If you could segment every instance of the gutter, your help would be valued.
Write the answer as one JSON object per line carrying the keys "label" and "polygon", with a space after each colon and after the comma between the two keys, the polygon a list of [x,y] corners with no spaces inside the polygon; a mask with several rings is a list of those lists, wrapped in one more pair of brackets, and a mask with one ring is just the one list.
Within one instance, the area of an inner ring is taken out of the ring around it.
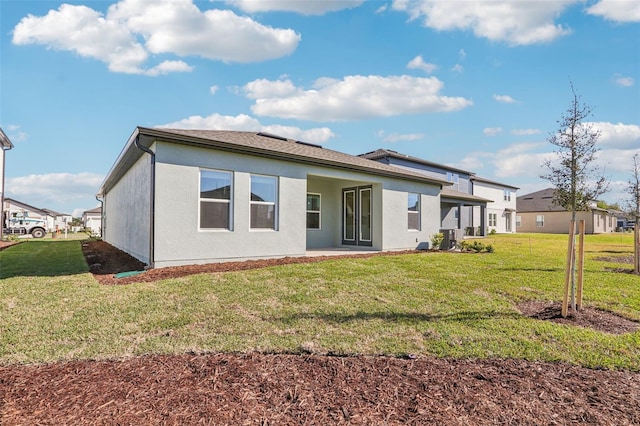
{"label": "gutter", "polygon": [[154,269],[154,254],[155,248],[154,244],[155,236],[155,163],[156,165],[155,157],[155,153],[150,149],[140,144],[139,138],[139,134],[135,136],[134,145],[142,151],[150,155],[151,162],[150,181],[150,202],[149,233],[150,231],[149,240],[149,267]]}

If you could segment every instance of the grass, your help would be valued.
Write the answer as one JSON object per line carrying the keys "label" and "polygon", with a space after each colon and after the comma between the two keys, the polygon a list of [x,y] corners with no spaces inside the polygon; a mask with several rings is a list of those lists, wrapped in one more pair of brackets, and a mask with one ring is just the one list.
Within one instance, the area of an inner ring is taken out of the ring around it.
{"label": "grass", "polygon": [[[566,235],[511,234],[487,237],[484,242],[495,247],[495,253],[472,254],[430,253],[351,259],[334,259],[314,264],[288,265],[241,272],[195,275],[183,278],[121,286],[101,286],[92,278],[82,257],[79,241],[32,241],[0,251],[0,365],[125,357],[151,353],[216,352],[273,352],[389,355],[402,356],[409,354],[445,357],[510,357],[547,361],[561,361],[589,367],[640,370],[640,332],[617,335],[527,318],[518,313],[516,303],[527,300],[560,300],[564,276]],[[585,304],[614,312],[640,322],[640,276],[607,271],[606,267],[621,267],[619,263],[601,262],[595,258],[632,255],[632,236],[628,234],[595,235],[586,237]]]}

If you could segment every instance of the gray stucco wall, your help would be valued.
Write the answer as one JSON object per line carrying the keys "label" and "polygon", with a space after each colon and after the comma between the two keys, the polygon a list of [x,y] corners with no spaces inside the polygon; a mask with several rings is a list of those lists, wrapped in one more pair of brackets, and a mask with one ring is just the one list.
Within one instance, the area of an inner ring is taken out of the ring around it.
{"label": "gray stucco wall", "polygon": [[[193,147],[159,143],[156,152],[157,165],[155,263],[156,267],[272,257],[297,256],[304,255],[306,251],[305,239],[306,225],[306,177],[299,166],[290,163]],[[233,172],[232,230],[200,230],[198,222],[200,169],[220,170]],[[278,176],[278,230],[250,230],[250,214],[251,174]]]}
{"label": "gray stucco wall", "polygon": [[145,263],[149,264],[150,206],[150,156],[146,154],[139,159],[105,196],[103,205],[104,213],[104,220],[103,239],[118,248],[129,253]]}

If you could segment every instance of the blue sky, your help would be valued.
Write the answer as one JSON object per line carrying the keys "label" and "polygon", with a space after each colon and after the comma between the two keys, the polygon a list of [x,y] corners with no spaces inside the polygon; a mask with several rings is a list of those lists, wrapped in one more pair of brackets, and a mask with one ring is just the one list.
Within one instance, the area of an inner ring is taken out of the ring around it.
{"label": "blue sky", "polygon": [[0,125],[16,147],[7,153],[5,195],[36,206],[76,215],[99,204],[93,196],[136,126],[268,131],[355,155],[382,147],[474,172],[480,176],[519,187],[518,196],[550,186],[538,176],[546,171],[540,166],[556,149],[547,140],[572,100],[571,82],[583,102],[595,108],[589,122],[600,131],[598,165],[611,183],[605,201],[621,203],[631,172],[633,154],[640,152],[640,4],[637,0],[471,1],[414,0],[366,1],[251,0],[223,1],[161,0],[82,1],[0,1]]}

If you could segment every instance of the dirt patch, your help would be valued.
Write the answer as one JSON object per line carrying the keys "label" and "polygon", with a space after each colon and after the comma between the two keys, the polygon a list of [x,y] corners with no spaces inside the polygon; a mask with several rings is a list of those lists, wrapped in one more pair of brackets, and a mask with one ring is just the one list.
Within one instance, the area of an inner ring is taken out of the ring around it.
{"label": "dirt patch", "polygon": [[46,365],[0,367],[0,423],[7,425],[30,424],[156,424],[179,425],[215,424],[298,425],[306,424],[395,425],[540,425],[592,424],[607,425],[632,425],[640,423],[640,373],[588,369],[561,364],[529,362],[518,360],[454,360],[423,358],[412,360],[381,357],[341,357],[254,354],[188,354],[176,356],[153,355],[118,361],[85,361]]}
{"label": "dirt patch", "polygon": [[607,333],[614,334],[621,334],[634,332],[640,329],[640,323],[628,319],[611,312],[589,307],[584,307],[581,311],[575,312],[570,310],[567,317],[562,317],[562,304],[557,302],[528,301],[518,304],[518,308],[522,314],[528,317],[541,320],[546,320],[558,323],[593,329]]}

